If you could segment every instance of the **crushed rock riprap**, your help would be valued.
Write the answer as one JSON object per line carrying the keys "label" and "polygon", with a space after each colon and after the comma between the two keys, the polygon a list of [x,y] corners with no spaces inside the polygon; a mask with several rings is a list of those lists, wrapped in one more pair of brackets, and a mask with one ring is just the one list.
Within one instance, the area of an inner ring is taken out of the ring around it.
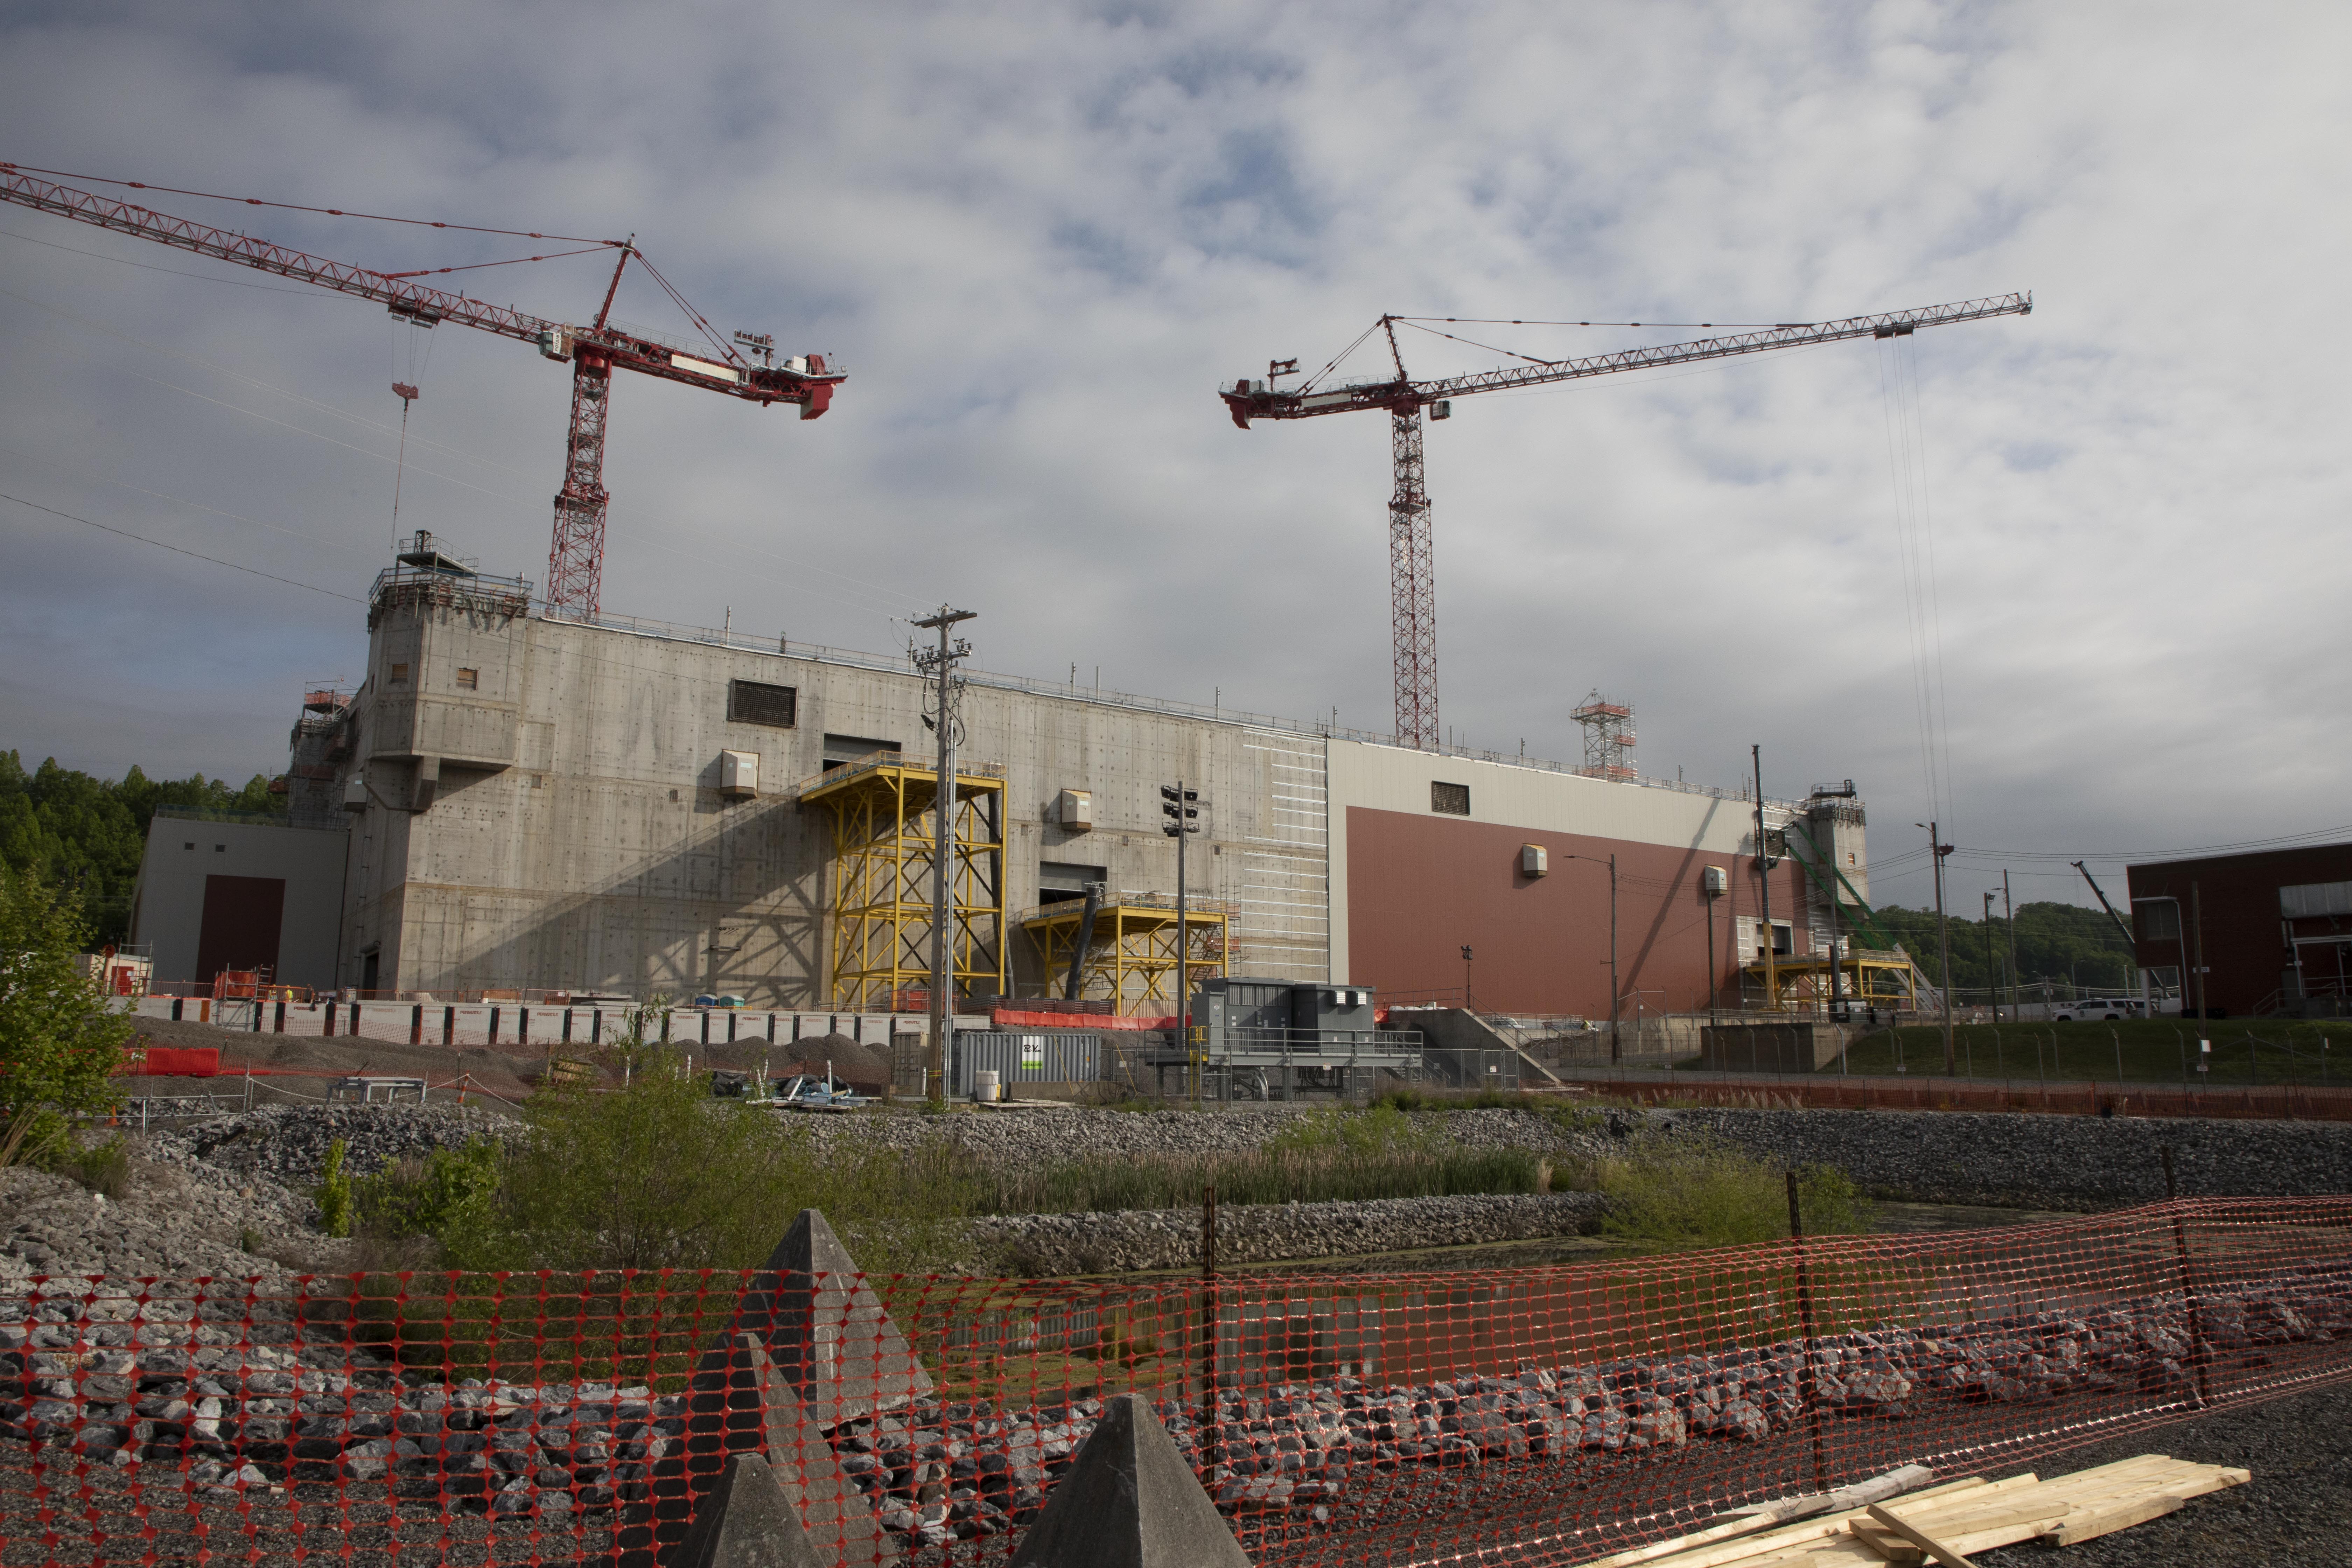
{"label": "crushed rock riprap", "polygon": [[[1569,1165],[1605,1157],[1646,1134],[1707,1137],[1779,1164],[1835,1166],[1875,1196],[1917,1202],[2094,1210],[2158,1201],[2168,1195],[2162,1152],[2170,1148],[2182,1196],[2317,1196],[2352,1191],[2352,1122],[1913,1110],[1602,1106],[1566,1116],[1507,1107],[1416,1111],[1414,1121],[1467,1148],[1519,1148]],[[1242,1152],[1324,1111],[1280,1106],[1217,1112],[1127,1112],[1094,1108],[923,1115],[871,1113],[814,1121],[821,1139],[862,1139],[900,1148],[940,1137],[992,1161],[1024,1164]]]}
{"label": "crushed rock riprap", "polygon": [[[1548,1238],[1587,1232],[1597,1225],[1610,1201],[1597,1193],[1565,1193],[1554,1194],[1476,1194],[1221,1207],[1218,1216],[1218,1262],[1234,1266]],[[1063,1276],[1181,1268],[1201,1262],[1202,1218],[1199,1209],[985,1216],[971,1222],[972,1239],[983,1249],[1017,1261],[1027,1274]]]}
{"label": "crushed rock riprap", "polygon": [[197,1162],[224,1170],[258,1174],[289,1185],[308,1187],[320,1181],[331,1146],[339,1140],[345,1145],[343,1170],[356,1179],[405,1158],[427,1154],[435,1148],[461,1148],[477,1140],[509,1138],[523,1125],[502,1111],[476,1106],[329,1104],[268,1106],[148,1134],[156,1157]]}
{"label": "crushed rock riprap", "polygon": [[[245,1490],[308,1481],[341,1484],[345,1503],[397,1502],[539,1523],[602,1514],[650,1497],[656,1466],[685,1449],[688,1400],[637,1385],[433,1380],[296,1323],[290,1301],[226,1286],[180,1297],[118,1297],[71,1287],[0,1300],[0,1435],[39,1444],[60,1463],[128,1472],[236,1508]],[[1222,1397],[1212,1434],[1196,1405],[1162,1398],[1156,1413],[1223,1509],[1314,1527],[1331,1523],[1357,1495],[1400,1473],[1474,1472],[1491,1464],[1576,1464],[1578,1483],[1602,1478],[1597,1468],[1706,1443],[1754,1444],[1806,1422],[1805,1380],[1826,1419],[1899,1422],[1994,1405],[2032,1406],[2032,1430],[2189,1401],[2194,1383],[2189,1313],[2176,1292],[2076,1313],[2039,1312],[1945,1328],[1862,1331],[1803,1343],[1787,1341],[1701,1356],[1639,1357],[1399,1385],[1340,1376]],[[1032,1516],[1101,1415],[1092,1396],[1028,1409],[924,1400],[829,1429],[841,1466],[908,1547],[1005,1533]],[[2330,1344],[2352,1329],[2352,1275],[2307,1268],[2197,1300],[2199,1331],[2214,1363],[2261,1368],[2281,1346]],[[1930,1429],[1912,1447],[1931,1455],[1951,1437]]]}

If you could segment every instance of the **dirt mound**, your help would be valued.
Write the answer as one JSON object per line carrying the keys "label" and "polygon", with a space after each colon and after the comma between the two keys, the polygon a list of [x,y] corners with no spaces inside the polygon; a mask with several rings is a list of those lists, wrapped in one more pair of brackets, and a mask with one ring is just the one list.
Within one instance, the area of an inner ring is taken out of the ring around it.
{"label": "dirt mound", "polygon": [[[245,1066],[280,1071],[256,1080],[257,1089],[282,1087],[296,1094],[320,1099],[333,1077],[368,1075],[425,1078],[436,1086],[465,1076],[471,1087],[511,1100],[523,1098],[542,1074],[546,1058],[536,1053],[522,1058],[480,1047],[417,1045],[358,1037],[311,1037],[229,1029],[197,1022],[141,1017],[134,1021],[139,1033],[158,1047],[219,1047],[222,1079],[240,1074]],[[226,1084],[190,1079],[142,1077],[131,1081],[131,1092],[164,1094],[225,1090]]]}

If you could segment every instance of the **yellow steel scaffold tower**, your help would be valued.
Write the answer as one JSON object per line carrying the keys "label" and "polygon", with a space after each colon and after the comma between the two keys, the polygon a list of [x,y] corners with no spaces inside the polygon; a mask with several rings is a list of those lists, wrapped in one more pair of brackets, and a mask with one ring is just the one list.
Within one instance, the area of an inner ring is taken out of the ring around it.
{"label": "yellow steel scaffold tower", "polygon": [[[1856,1007],[1874,1007],[1885,1010],[1916,1010],[1921,1005],[1919,974],[1915,962],[1906,952],[1850,948],[1835,960],[1841,973],[1842,1000]],[[1770,967],[1770,984],[1777,993],[1767,1004],[1778,1011],[1817,1012],[1827,1010],[1831,994],[1828,975],[1832,960],[1825,952],[1813,955],[1778,957]],[[1748,984],[1761,993],[1767,985],[1767,965],[1760,962],[1741,966]]]}
{"label": "yellow steel scaffold tower", "polygon": [[[809,780],[797,793],[803,807],[824,810],[830,819],[832,864],[829,1005],[855,1011],[897,1011],[906,988],[929,982],[938,769],[912,763],[899,752],[879,752]],[[955,996],[1006,993],[1003,898],[1003,768],[989,764],[958,768],[953,794],[950,968]]]}
{"label": "yellow steel scaffold tower", "polygon": [[[1097,909],[1080,969],[1080,1000],[1110,1000],[1119,1016],[1164,1016],[1179,1008],[1173,994],[1178,958],[1176,900],[1162,894],[1135,894]],[[1067,973],[1084,917],[1083,901],[1073,899],[1029,912],[1018,922],[1037,946],[1050,987]],[[1188,966],[1194,982],[1223,975],[1233,949],[1228,938],[1230,906],[1213,900],[1189,900],[1185,920]]]}

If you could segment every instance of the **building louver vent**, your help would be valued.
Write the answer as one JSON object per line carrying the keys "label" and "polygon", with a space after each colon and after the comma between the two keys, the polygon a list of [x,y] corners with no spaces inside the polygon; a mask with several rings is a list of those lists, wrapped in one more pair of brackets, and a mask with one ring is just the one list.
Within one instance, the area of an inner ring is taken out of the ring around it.
{"label": "building louver vent", "polygon": [[796,724],[796,688],[737,679],[730,682],[728,718],[732,721],[790,728]]}

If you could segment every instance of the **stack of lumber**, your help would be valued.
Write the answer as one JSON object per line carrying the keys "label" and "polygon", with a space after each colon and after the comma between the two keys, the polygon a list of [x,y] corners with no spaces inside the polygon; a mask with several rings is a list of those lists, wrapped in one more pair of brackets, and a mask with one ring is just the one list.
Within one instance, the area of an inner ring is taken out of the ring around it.
{"label": "stack of lumber", "polygon": [[1607,1558],[1595,1568],[1846,1568],[1942,1563],[1947,1568],[1969,1568],[1966,1554],[2036,1540],[2058,1546],[2084,1541],[2170,1513],[2195,1497],[2249,1481],[2251,1472],[2148,1455],[2045,1481],[2031,1473],[1991,1482],[1970,1477],[1905,1495],[1775,1525],[1768,1512],[1746,1525],[1736,1520],[1692,1535]]}

